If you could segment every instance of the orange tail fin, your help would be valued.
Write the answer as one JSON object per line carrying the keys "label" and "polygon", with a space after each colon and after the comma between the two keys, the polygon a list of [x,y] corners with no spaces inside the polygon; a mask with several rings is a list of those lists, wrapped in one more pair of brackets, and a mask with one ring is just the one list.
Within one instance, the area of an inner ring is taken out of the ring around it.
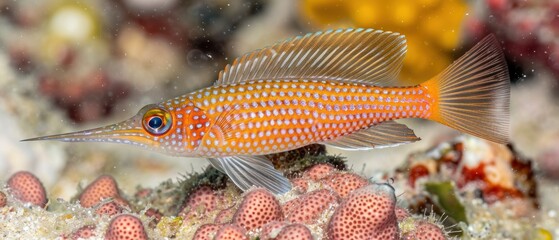
{"label": "orange tail fin", "polygon": [[435,77],[421,85],[427,88],[434,100],[431,119],[463,132],[498,143],[509,143],[509,127],[510,81],[506,63],[500,45],[494,36],[488,36],[480,42],[441,73]]}

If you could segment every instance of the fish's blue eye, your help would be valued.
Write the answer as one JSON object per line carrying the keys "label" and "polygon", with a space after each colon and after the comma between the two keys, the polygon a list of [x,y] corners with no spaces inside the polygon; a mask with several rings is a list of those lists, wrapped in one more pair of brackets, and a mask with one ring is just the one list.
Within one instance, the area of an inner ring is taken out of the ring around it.
{"label": "fish's blue eye", "polygon": [[148,125],[150,127],[154,129],[160,128],[162,126],[163,122],[162,118],[158,116],[154,116],[156,117],[153,117],[149,120]]}
{"label": "fish's blue eye", "polygon": [[172,117],[170,113],[163,109],[159,108],[152,108],[145,113],[143,117],[142,123],[144,130],[153,135],[160,135],[164,134],[170,130],[172,125]]}

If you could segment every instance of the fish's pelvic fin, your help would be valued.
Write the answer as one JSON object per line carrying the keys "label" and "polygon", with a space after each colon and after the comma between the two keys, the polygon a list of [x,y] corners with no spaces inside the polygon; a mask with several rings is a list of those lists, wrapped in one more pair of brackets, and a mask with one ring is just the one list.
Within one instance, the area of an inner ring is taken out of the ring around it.
{"label": "fish's pelvic fin", "polygon": [[291,39],[269,47],[254,51],[234,60],[232,64],[226,66],[224,70],[220,72],[216,85],[237,83],[246,81],[266,79],[273,80],[303,79],[314,80],[324,80],[353,82],[379,86],[395,86],[403,84],[397,82],[403,59],[407,49],[405,36],[397,33],[368,29],[340,29],[340,30],[312,33]]}
{"label": "fish's pelvic fin", "polygon": [[223,173],[225,173],[225,171],[220,161],[220,159],[216,158],[208,158],[208,160],[212,166],[218,170],[219,171]]}
{"label": "fish's pelvic fin", "polygon": [[376,148],[390,147],[413,142],[420,140],[409,127],[403,124],[400,124],[393,121],[387,121],[363,130],[358,131],[351,134],[342,136],[327,142],[322,142],[322,144],[345,150],[366,150]]}
{"label": "fish's pelvic fin", "polygon": [[427,88],[433,100],[431,119],[463,132],[498,143],[504,144],[509,142],[510,123],[510,80],[506,62],[499,44],[496,38],[491,35],[481,41],[437,76],[420,85]]}
{"label": "fish's pelvic fin", "polygon": [[266,189],[275,194],[283,194],[291,190],[291,185],[289,181],[282,173],[275,169],[272,163],[263,156],[234,156],[230,157],[214,158],[209,160],[214,167],[228,175],[229,178],[241,189],[245,191],[254,186],[266,188]]}

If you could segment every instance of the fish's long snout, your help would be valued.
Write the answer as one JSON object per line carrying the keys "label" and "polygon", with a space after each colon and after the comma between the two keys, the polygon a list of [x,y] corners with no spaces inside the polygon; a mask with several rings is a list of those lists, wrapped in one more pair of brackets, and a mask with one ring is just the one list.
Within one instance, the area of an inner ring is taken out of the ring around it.
{"label": "fish's long snout", "polygon": [[90,136],[95,133],[94,129],[89,129],[91,130],[87,130],[74,132],[59,134],[44,136],[19,140],[22,142],[34,141],[53,140],[64,141],[69,142],[74,140],[75,139],[81,138],[85,136]]}
{"label": "fish's long snout", "polygon": [[142,128],[136,122],[136,118],[131,118],[131,119],[115,124],[102,127],[79,131],[67,133],[44,136],[21,140],[22,142],[33,141],[54,140],[66,142],[99,142],[120,141],[118,140],[127,141],[125,140],[133,141],[134,139],[143,135]]}

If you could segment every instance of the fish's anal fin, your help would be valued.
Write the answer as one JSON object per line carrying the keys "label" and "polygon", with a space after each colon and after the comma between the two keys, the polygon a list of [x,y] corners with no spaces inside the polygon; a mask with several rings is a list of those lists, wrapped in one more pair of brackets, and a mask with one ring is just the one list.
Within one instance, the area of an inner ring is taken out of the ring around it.
{"label": "fish's anal fin", "polygon": [[227,174],[234,184],[244,191],[254,186],[266,188],[266,189],[275,194],[283,194],[291,190],[291,186],[290,182],[283,174],[276,170],[271,162],[263,156],[234,156],[230,157],[214,158],[209,160],[213,166]]}
{"label": "fish's anal fin", "polygon": [[347,150],[365,150],[377,148],[390,147],[413,142],[421,140],[419,139],[410,128],[403,124],[397,123],[393,121],[387,121],[363,130],[358,131],[351,134],[342,136],[338,138],[321,143],[323,144],[337,148]]}
{"label": "fish's anal fin", "polygon": [[403,85],[397,82],[403,59],[407,50],[405,36],[397,33],[368,29],[341,29],[339,30],[313,33],[291,39],[247,54],[234,60],[232,64],[228,65],[220,73],[215,85],[232,84],[246,81],[266,79],[284,80],[293,79],[300,79],[342,81],[379,86],[390,86]]}

